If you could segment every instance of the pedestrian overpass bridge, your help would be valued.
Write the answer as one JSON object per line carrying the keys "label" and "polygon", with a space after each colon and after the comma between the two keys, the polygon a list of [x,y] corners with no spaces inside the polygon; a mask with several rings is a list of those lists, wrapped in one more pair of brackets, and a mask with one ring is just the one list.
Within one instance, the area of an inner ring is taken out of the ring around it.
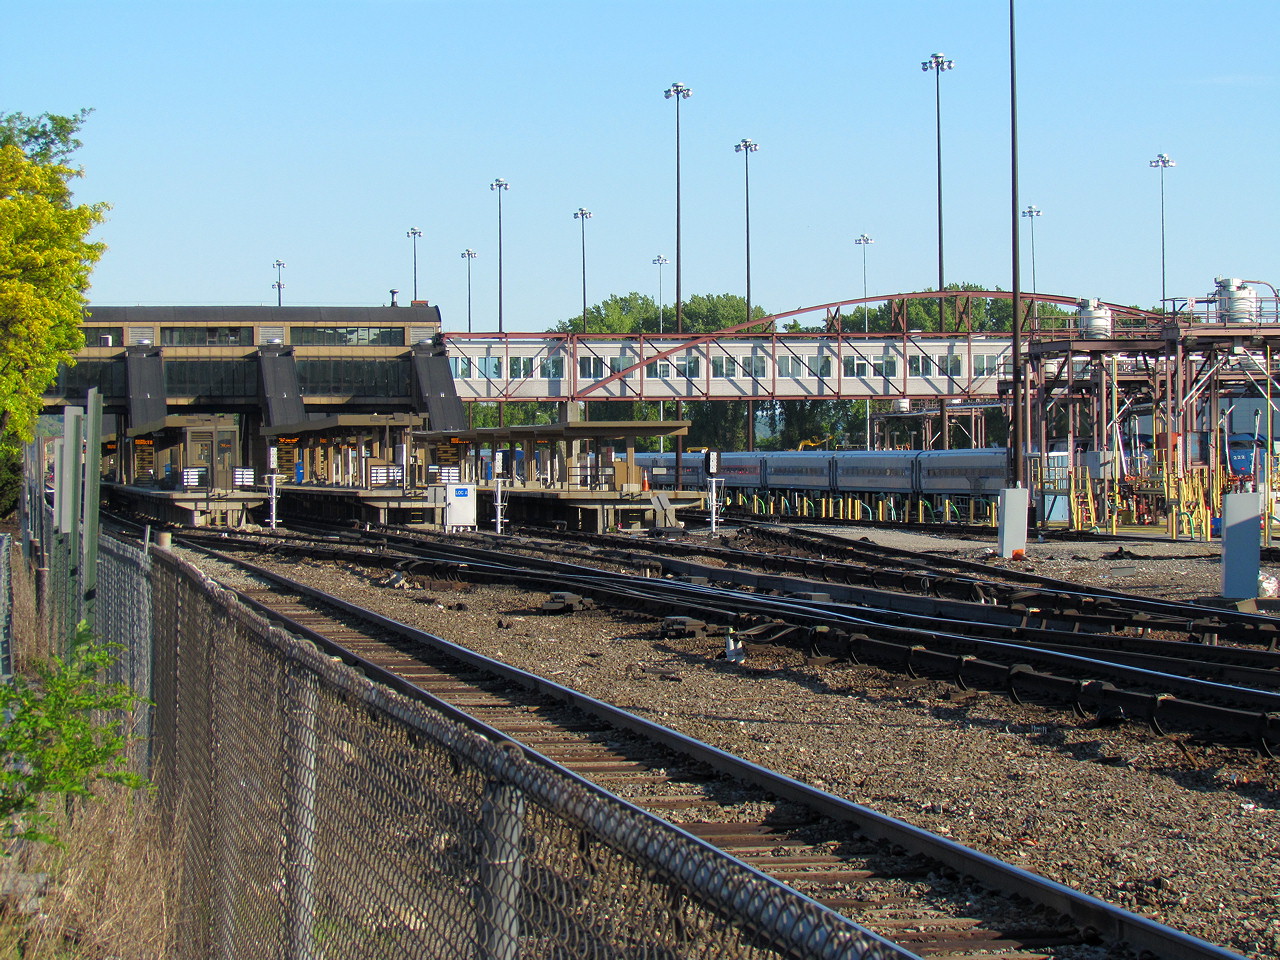
{"label": "pedestrian overpass bridge", "polygon": [[[1011,377],[1012,335],[980,328],[973,320],[971,304],[978,299],[1011,299],[1005,291],[947,291],[946,330],[923,330],[909,326],[907,304],[914,299],[938,301],[936,291],[846,300],[774,315],[707,334],[442,333],[458,395],[463,401],[746,400],[908,398],[964,401],[996,398],[1001,381]],[[1088,301],[1109,313],[1114,327],[1105,336],[1158,338],[1159,315],[1129,307]],[[1040,327],[1029,296],[1024,295],[1024,329],[1029,338],[1079,339],[1079,318],[1055,316],[1052,321],[1071,325],[1054,329]],[[864,330],[856,309],[889,302],[890,329]],[[1037,294],[1037,301],[1079,307],[1079,299]],[[788,332],[788,328],[807,327],[809,332]]]}

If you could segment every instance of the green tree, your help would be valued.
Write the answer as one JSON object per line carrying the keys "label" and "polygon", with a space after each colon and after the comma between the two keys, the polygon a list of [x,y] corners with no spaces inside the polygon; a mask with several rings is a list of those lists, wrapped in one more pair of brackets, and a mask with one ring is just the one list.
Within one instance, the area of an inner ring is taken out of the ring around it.
{"label": "green tree", "polygon": [[32,118],[20,113],[16,113],[0,116],[0,146],[17,145],[32,161],[43,164],[61,164],[77,149],[83,144],[74,136],[92,111],[88,109],[83,109],[71,117],[47,114]]}
{"label": "green tree", "polygon": [[103,252],[105,245],[89,241],[88,234],[105,217],[106,204],[75,205],[70,184],[81,172],[61,163],[80,143],[73,137],[87,112],[71,117],[47,115],[32,119],[17,113],[0,118],[0,440],[8,443],[29,438],[42,406],[42,393],[56,376],[60,364],[71,363],[84,342],[80,331],[91,269]]}

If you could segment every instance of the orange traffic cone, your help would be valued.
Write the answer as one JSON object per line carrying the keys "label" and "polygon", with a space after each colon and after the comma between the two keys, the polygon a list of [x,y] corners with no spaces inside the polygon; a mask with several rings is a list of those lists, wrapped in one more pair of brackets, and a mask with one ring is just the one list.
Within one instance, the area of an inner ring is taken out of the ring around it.
{"label": "orange traffic cone", "polygon": [[648,492],[650,489],[648,470],[642,470],[642,481],[641,488],[642,492]]}

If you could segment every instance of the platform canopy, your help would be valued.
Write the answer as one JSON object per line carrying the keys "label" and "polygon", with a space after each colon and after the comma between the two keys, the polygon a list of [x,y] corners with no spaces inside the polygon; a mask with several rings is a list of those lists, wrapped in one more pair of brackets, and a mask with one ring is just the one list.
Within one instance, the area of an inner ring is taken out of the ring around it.
{"label": "platform canopy", "polygon": [[407,413],[390,413],[386,414],[341,414],[304,420],[296,423],[261,427],[261,434],[266,437],[285,435],[321,435],[332,432],[347,433],[356,430],[392,427],[397,428],[416,428],[425,422],[423,416]]}
{"label": "platform canopy", "polygon": [[548,424],[532,424],[445,431],[425,431],[414,436],[430,443],[444,443],[453,442],[495,447],[533,441],[571,442],[584,440],[605,441],[627,438],[685,436],[691,424],[688,420],[673,421],[579,421]]}

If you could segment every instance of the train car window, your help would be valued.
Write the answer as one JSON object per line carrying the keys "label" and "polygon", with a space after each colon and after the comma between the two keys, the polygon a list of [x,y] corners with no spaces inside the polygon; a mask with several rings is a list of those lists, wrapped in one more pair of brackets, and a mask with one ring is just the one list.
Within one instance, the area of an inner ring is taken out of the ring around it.
{"label": "train car window", "polygon": [[810,376],[822,378],[830,377],[832,369],[831,358],[832,357],[825,355],[806,358],[806,368]]}
{"label": "train car window", "polygon": [[700,359],[696,356],[684,356],[677,359],[675,365],[677,376],[693,379],[699,377],[700,365]]}
{"label": "train car window", "polygon": [[866,360],[860,357],[855,357],[845,356],[843,359],[843,374],[847,377],[851,377],[866,378],[868,370],[868,364]]}
{"label": "train car window", "polygon": [[714,356],[711,361],[713,378],[730,379],[737,377],[737,362],[735,358],[723,356]]}

